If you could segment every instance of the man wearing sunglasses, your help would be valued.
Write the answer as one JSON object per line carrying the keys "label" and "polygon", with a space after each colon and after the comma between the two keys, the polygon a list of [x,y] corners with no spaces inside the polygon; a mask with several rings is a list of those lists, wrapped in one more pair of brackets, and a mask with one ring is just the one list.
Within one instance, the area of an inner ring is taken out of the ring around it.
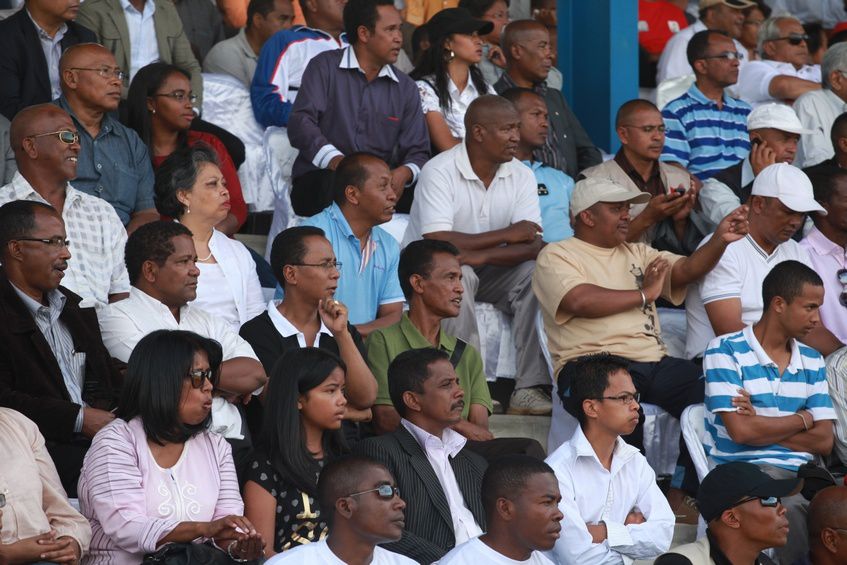
{"label": "man wearing sunglasses", "polygon": [[627,359],[604,353],[582,356],[572,362],[574,371],[580,376],[567,386],[560,378],[559,399],[579,422],[572,438],[557,449],[546,460],[555,472],[561,493],[559,508],[564,515],[561,535],[549,555],[558,564],[619,563],[653,559],[669,548],[673,535],[675,516],[656,482],[655,473],[638,449],[626,443],[621,437],[631,434],[639,423],[640,395],[627,368],[630,363]]}
{"label": "man wearing sunglasses", "polygon": [[80,147],[77,129],[70,116],[63,110],[52,104],[42,104],[25,108],[18,113],[12,123],[12,139],[19,170],[10,183],[0,188],[0,205],[13,200],[33,200],[51,204],[63,218],[69,239],[75,243],[73,257],[62,285],[83,297],[82,306],[104,308],[111,302],[127,297],[130,285],[124,262],[123,249],[127,238],[125,229],[113,207],[104,200],[78,190],[68,182],[76,176]]}
{"label": "man wearing sunglasses", "polygon": [[768,102],[782,102],[791,104],[804,93],[821,89],[821,70],[819,65],[808,65],[808,47],[806,43],[807,37],[801,22],[792,16],[779,16],[767,20],[763,23],[758,35],[758,50],[763,60],[753,61],[743,67],[739,75],[738,96],[755,107]]}
{"label": "man wearing sunglasses", "polygon": [[[720,565],[742,564],[773,565],[774,561],[762,552],[768,548],[785,546],[791,532],[781,497],[796,495],[802,487],[802,482],[798,478],[774,479],[754,464],[743,462],[730,462],[716,466],[703,480],[698,490],[697,501],[702,516],[707,525],[706,536],[693,543],[679,546],[658,558],[653,565],[705,565],[710,563]],[[784,560],[780,563],[790,564],[795,562]],[[815,565],[823,565],[824,562],[815,561]]]}
{"label": "man wearing sunglasses", "polygon": [[[765,473],[776,479],[795,478],[799,468],[817,456],[829,456],[833,446],[833,422],[836,418],[827,383],[824,361],[820,353],[801,343],[820,322],[819,311],[824,295],[823,281],[814,270],[797,261],[789,260],[777,264],[764,279],[762,286],[764,310],[760,320],[742,330],[718,337],[707,346],[704,360],[707,443],[711,445],[710,457],[719,465],[735,461],[744,461],[758,465]],[[776,553],[781,563],[792,563],[807,552],[806,511],[809,501],[801,495],[781,495],[787,511],[786,517],[791,526],[788,544]]]}
{"label": "man wearing sunglasses", "polygon": [[322,469],[317,486],[322,518],[327,520],[330,532],[326,539],[303,545],[274,556],[265,565],[280,565],[327,564],[414,565],[418,562],[378,546],[382,544],[399,540],[405,528],[405,503],[393,477],[386,467],[375,459],[359,456],[344,456],[330,462]]}

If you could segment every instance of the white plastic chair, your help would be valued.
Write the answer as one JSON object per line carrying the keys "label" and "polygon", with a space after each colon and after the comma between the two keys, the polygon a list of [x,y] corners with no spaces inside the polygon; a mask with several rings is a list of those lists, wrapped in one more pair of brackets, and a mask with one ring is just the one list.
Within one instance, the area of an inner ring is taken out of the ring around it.
{"label": "white plastic chair", "polygon": [[656,105],[660,111],[666,104],[684,94],[691,86],[695,81],[695,74],[690,74],[662,81],[657,87],[656,92]]}
{"label": "white plastic chair", "polygon": [[[681,416],[681,422],[682,434],[697,473],[700,482],[713,467],[705,451],[704,442],[708,441],[705,426],[705,407],[702,403],[689,406],[684,410]],[[701,515],[699,519],[697,537],[705,535],[706,525]]]}

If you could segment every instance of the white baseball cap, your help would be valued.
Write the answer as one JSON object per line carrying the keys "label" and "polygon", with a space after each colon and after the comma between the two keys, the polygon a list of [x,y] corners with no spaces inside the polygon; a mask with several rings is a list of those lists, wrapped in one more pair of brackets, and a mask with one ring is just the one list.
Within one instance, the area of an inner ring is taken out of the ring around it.
{"label": "white baseball cap", "polygon": [[804,129],[794,110],[790,107],[784,104],[776,103],[767,103],[759,106],[752,110],[747,119],[747,127],[748,131],[766,128],[770,128],[791,133],[800,135],[813,133],[813,130]]}
{"label": "white baseball cap", "polygon": [[570,209],[571,217],[575,217],[581,212],[599,202],[619,202],[646,203],[652,197],[649,193],[625,187],[607,178],[591,177],[580,180],[576,183],[570,201]]}
{"label": "white baseball cap", "polygon": [[787,207],[795,212],[817,212],[823,215],[827,214],[826,210],[814,199],[812,183],[806,174],[798,168],[786,163],[778,163],[767,166],[754,180],[751,195],[777,198]]}
{"label": "white baseball cap", "polygon": [[756,5],[754,1],[748,0],[700,0],[699,9],[703,9],[714,6],[719,4],[723,4],[736,9],[745,9]]}

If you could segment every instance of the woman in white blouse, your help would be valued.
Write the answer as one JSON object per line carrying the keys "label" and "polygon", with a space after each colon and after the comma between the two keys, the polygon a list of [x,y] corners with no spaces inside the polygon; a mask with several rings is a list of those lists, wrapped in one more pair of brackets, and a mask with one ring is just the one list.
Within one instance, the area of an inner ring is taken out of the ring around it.
{"label": "woman in white blouse", "polygon": [[191,305],[222,318],[237,333],[242,324],[263,312],[265,304],[254,261],[247,247],[214,228],[230,211],[229,193],[214,151],[206,145],[199,143],[179,150],[169,156],[156,171],[155,196],[157,210],[163,215],[175,218],[192,231],[197,257],[197,266],[200,270],[196,298]]}
{"label": "woman in white blouse", "polygon": [[475,19],[465,8],[449,8],[437,13],[427,24],[431,47],[422,55],[419,65],[409,75],[416,80],[420,92],[423,110],[434,149],[440,153],[460,143],[465,136],[464,117],[468,106],[478,97],[485,94],[496,94],[492,87],[486,83],[477,65],[483,57],[483,42],[480,36],[490,33],[494,27],[491,22]]}

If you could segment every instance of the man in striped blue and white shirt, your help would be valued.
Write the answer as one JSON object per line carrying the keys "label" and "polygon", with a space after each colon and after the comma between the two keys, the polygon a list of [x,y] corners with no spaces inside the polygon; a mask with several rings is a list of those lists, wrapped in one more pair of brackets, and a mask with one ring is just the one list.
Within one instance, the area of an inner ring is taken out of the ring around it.
{"label": "man in striped blue and white shirt", "polygon": [[[744,461],[756,464],[773,477],[782,479],[796,476],[798,468],[818,455],[829,455],[833,445],[833,421],[836,417],[828,390],[824,361],[820,353],[798,342],[820,324],[819,310],[824,296],[823,282],[812,269],[797,261],[785,261],[773,268],[763,281],[764,312],[760,320],[738,332],[717,337],[709,344],[704,356],[706,423],[711,458],[719,464],[734,461]],[[807,552],[805,513],[809,502],[801,495],[795,495],[782,500],[787,509],[790,527],[788,544],[777,551],[781,563],[792,563]]]}
{"label": "man in striped blue and white shirt", "polygon": [[689,61],[695,73],[696,80],[686,93],[667,104],[662,111],[666,129],[666,140],[660,160],[681,166],[703,181],[744,159],[750,151],[750,141],[747,129],[747,117],[751,110],[750,104],[733,98],[724,90],[738,81],[740,55],[731,38],[721,32],[705,30],[694,35],[688,45],[687,52]]}

